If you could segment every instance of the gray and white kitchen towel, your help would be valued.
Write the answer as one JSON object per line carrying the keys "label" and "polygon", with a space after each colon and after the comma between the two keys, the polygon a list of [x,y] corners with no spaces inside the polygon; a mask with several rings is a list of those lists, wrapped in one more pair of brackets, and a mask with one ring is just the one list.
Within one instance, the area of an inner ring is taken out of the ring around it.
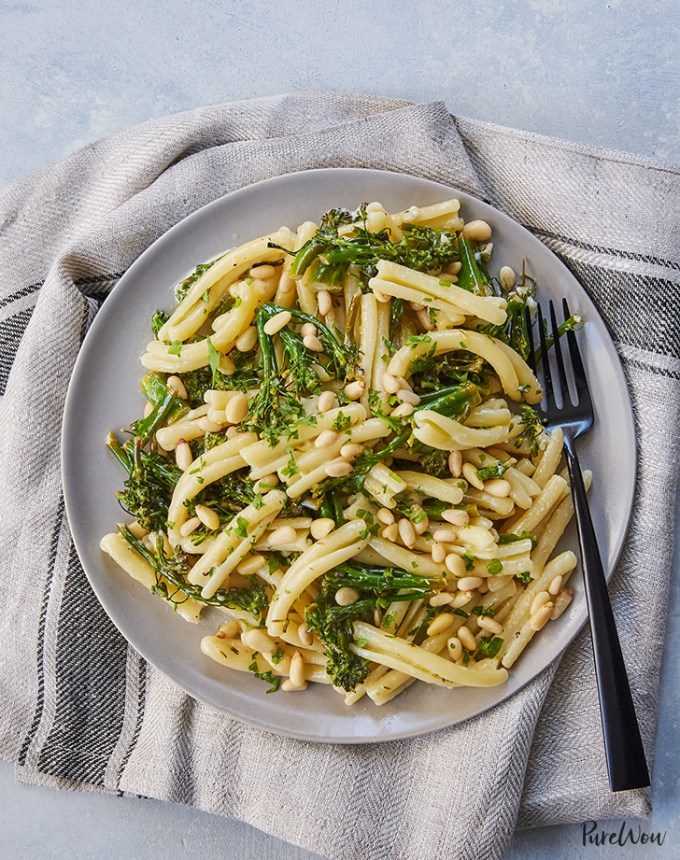
{"label": "gray and white kitchen towel", "polygon": [[631,528],[611,589],[647,753],[653,753],[666,602],[672,550],[673,498],[678,459],[678,378],[680,374],[680,174],[651,160],[588,148],[449,115],[442,103],[416,105],[375,97],[332,94],[300,94],[213,106],[150,121],[92,144],[12,185],[0,195],[0,509],[4,609],[0,616],[0,755],[15,762],[19,779],[62,787],[138,794],[178,802],[245,821],[288,841],[339,860],[502,857],[514,827],[650,813],[648,792],[609,793],[588,635],[582,632],[565,656],[509,701],[458,727],[411,740],[362,746],[318,745],[285,739],[239,723],[190,698],[141,658],[113,627],[91,591],[73,548],[62,500],[59,454],[60,428],[67,383],[82,340],[100,305],[128,267],[153,240],[195,209],[248,183],[292,171],[333,166],[383,168],[433,179],[481,196],[526,226],[562,258],[588,290],[611,329],[627,375],[635,408],[639,446],[638,485]]}

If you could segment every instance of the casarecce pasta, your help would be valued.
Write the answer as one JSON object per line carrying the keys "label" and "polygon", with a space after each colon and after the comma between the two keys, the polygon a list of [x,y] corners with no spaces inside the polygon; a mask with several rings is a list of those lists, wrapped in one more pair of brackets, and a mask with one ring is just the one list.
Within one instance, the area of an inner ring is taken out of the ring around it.
{"label": "casarecce pasta", "polygon": [[545,434],[533,406],[541,400],[541,386],[528,364],[527,309],[532,309],[535,283],[505,265],[496,279],[488,275],[492,229],[485,221],[464,222],[457,199],[392,213],[376,202],[352,212],[334,208],[320,220],[254,239],[199,267],[177,287],[178,307],[152,316],[153,335],[142,357],[146,410],[123,441],[111,433],[107,444],[128,473],[118,501],[134,519],[103,538],[100,545],[120,567],[192,623],[209,606],[225,614],[200,645],[206,656],[235,671],[250,671],[276,689],[299,692],[312,683],[330,684],[350,705],[365,696],[381,706],[418,680],[446,688],[499,685],[536,633],[566,610],[572,595],[566,583],[577,562],[571,550],[553,554],[572,513],[567,475],[561,470],[561,431]]}

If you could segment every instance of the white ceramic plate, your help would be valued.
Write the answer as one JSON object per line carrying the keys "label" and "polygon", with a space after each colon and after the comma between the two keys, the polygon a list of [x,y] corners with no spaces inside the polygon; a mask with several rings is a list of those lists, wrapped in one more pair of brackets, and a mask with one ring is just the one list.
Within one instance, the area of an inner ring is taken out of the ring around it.
{"label": "white ceramic plate", "polygon": [[[200,653],[199,639],[216,628],[216,616],[209,613],[200,625],[188,624],[119,569],[99,548],[99,539],[123,518],[113,493],[122,486],[123,473],[103,444],[108,430],[126,426],[141,414],[144,403],[139,387],[142,370],[139,359],[150,336],[149,320],[155,308],[172,308],[174,286],[194,266],[239,243],[286,225],[293,227],[334,207],[356,208],[360,203],[379,200],[391,211],[459,197],[465,219],[484,218],[494,227],[494,273],[503,262],[519,270],[523,257],[544,298],[567,296],[573,313],[580,313],[588,323],[580,336],[596,411],[595,429],[579,443],[583,463],[594,471],[591,507],[606,568],[611,571],[622,548],[634,495],[636,451],[632,411],[622,369],[608,331],[586,293],[563,264],[538,240],[512,219],[466,194],[431,181],[383,171],[354,169],[322,169],[283,176],[253,185],[208,204],[175,226],[143,253],[112,292],[87,335],[73,373],[65,410],[63,445],[63,472],[66,506],[76,548],[95,593],[120,632],[146,658],[191,695],[235,717],[277,733],[311,741],[353,743],[405,738],[449,726],[474,716],[514,694],[553,661],[575,636],[587,616],[579,575],[572,577],[577,597],[568,611],[535,639],[512,671],[507,685],[486,689],[445,690],[417,683],[397,699],[379,708],[367,699],[350,708],[332,690],[319,686],[297,695],[266,694],[266,685],[249,674],[225,669]],[[576,537],[572,530],[564,540],[576,550]]]}

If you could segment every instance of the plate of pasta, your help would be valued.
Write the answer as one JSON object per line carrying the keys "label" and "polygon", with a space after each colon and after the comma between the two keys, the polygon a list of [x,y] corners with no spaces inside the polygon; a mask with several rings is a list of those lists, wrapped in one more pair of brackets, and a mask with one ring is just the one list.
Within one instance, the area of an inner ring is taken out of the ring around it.
{"label": "plate of pasta", "polygon": [[605,566],[612,571],[625,537],[635,487],[635,437],[630,400],[614,345],[587,293],[551,251],[514,220],[467,194],[424,179],[376,170],[322,169],[265,180],[213,202],[176,225],[142,254],[116,286],[87,334],[70,386],[64,422],[63,467],[66,505],[76,547],[92,587],[115,624],[140,653],[194,697],[270,731],[314,741],[367,742],[412,736],[461,722],[506,699],[544,669],[567,647],[587,616],[577,570],[577,545],[560,431],[546,432],[540,421],[541,384],[528,363],[528,331],[538,299],[567,297],[574,313],[562,328],[579,327],[596,411],[596,428],[581,446]]}

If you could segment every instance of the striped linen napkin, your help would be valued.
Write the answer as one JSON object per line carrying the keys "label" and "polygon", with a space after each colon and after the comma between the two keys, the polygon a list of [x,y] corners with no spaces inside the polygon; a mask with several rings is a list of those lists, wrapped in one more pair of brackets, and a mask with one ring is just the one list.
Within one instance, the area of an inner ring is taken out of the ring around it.
{"label": "striped linen napkin", "polygon": [[680,263],[680,177],[677,171],[646,159],[592,149],[450,116],[442,103],[415,105],[380,98],[332,94],[302,94],[214,106],[151,121],[97,142],[17,182],[0,195],[0,505],[2,568],[8,581],[0,621],[0,755],[15,762],[19,780],[54,786],[144,795],[179,802],[244,821],[328,857],[345,860],[429,857],[499,858],[517,826],[650,814],[649,795],[642,790],[614,796],[608,791],[589,638],[582,633],[565,656],[514,697],[465,725],[411,740],[363,746],[317,745],[281,738],[236,722],[189,697],[139,657],[114,628],[91,591],[74,550],[64,513],[59,462],[60,424],[67,385],[82,339],[102,302],[131,263],[157,237],[197,207],[256,180],[303,169],[333,166],[384,168],[434,179],[480,196],[521,222],[566,262],[594,299],[615,338],[635,405],[640,457],[637,494],[630,533],[613,581],[612,595],[648,755],[653,752],[666,598],[671,565],[673,498],[678,459],[678,379],[680,372]]}

